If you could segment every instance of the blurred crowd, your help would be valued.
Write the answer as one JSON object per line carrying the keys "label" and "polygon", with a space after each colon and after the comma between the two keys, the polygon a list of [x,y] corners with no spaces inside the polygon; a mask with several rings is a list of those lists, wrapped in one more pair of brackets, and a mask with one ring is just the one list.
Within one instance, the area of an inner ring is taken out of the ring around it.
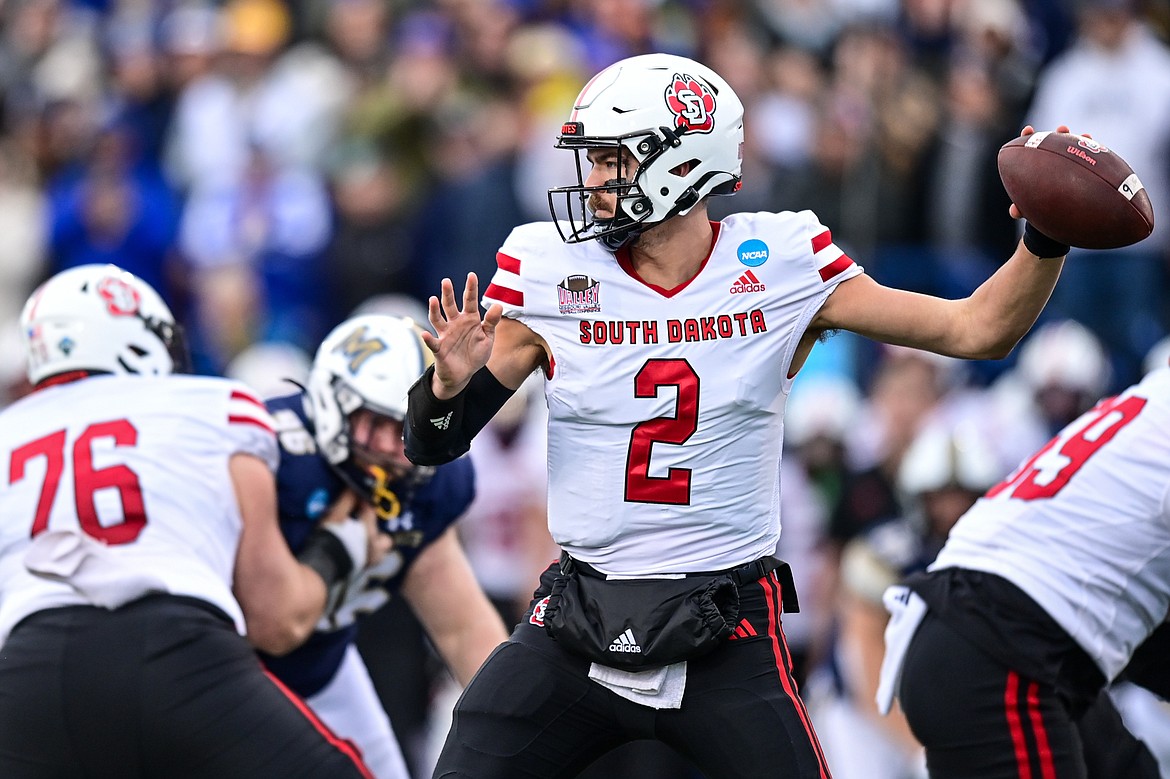
{"label": "blurred crowd", "polygon": [[[792,397],[786,454],[806,465],[786,481],[782,554],[795,563],[805,610],[785,623],[833,757],[833,729],[857,738],[860,726],[833,713],[831,703],[867,686],[875,615],[865,610],[886,579],[928,559],[947,520],[930,521],[923,494],[958,485],[961,494],[981,492],[1101,394],[1126,386],[1170,352],[1170,5],[1158,0],[229,0],[0,0],[0,376],[8,398],[19,394],[22,368],[15,346],[18,307],[38,281],[61,269],[90,262],[114,261],[156,286],[184,323],[201,373],[234,375],[275,393],[283,377],[299,378],[322,335],[352,312],[378,310],[425,318],[424,303],[443,277],[492,276],[495,250],[516,224],[548,218],[546,189],[574,181],[572,156],[553,150],[553,138],[587,76],[622,57],[650,51],[677,52],[706,62],[730,82],[746,105],[743,189],[711,203],[716,218],[735,211],[813,208],[839,245],[883,283],[950,297],[965,296],[1011,253],[1018,235],[996,169],[996,151],[1026,124],[1090,133],[1136,168],[1158,215],[1153,236],[1134,246],[1107,252],[1073,251],[1045,316],[1014,357],[999,363],[961,363],[881,348],[845,333],[817,347]],[[494,423],[473,452],[487,470],[518,451],[511,479],[488,480],[498,492],[531,471],[534,496],[485,493],[468,525],[468,553],[500,609],[513,616],[550,549],[542,527],[540,434],[539,412],[522,408]],[[989,460],[961,475],[904,476],[901,466],[920,431],[948,441],[977,428]],[[433,688],[423,686],[395,722],[413,759],[424,762]],[[914,776],[914,751],[896,725],[869,720],[905,771]],[[403,694],[425,674],[401,673],[376,681]],[[656,758],[639,776],[669,776],[670,761]]]}
{"label": "blurred crowd", "polygon": [[[1063,122],[1120,152],[1141,175],[1159,215],[1154,236],[1130,249],[1071,258],[1048,314],[1081,321],[1105,342],[1119,388],[1136,377],[1142,356],[1170,329],[1166,287],[1170,224],[1170,51],[1170,8],[1161,0],[260,0],[2,0],[0,12],[0,323],[15,319],[15,308],[36,282],[61,267],[114,259],[163,291],[191,332],[200,372],[219,373],[254,344],[282,344],[310,352],[331,326],[373,295],[395,295],[399,305],[427,299],[443,277],[493,273],[493,250],[517,223],[548,218],[546,189],[572,179],[571,158],[552,149],[553,136],[587,75],[621,57],[658,49],[703,59],[729,80],[747,105],[744,187],[738,196],[715,201],[714,211],[812,208],[857,261],[884,283],[950,296],[965,295],[1010,253],[1017,235],[997,173],[994,154],[1028,122],[1048,130]],[[865,381],[875,355],[844,343],[829,366]],[[985,366],[985,381],[1004,366]]]}

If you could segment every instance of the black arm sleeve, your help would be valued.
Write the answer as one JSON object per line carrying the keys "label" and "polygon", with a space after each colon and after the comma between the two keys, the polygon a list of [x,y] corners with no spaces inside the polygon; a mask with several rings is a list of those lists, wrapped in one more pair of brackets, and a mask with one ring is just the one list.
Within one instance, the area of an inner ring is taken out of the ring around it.
{"label": "black arm sleeve", "polygon": [[341,539],[331,531],[318,527],[308,538],[301,551],[297,556],[298,561],[313,569],[329,587],[345,579],[354,570],[354,562]]}
{"label": "black arm sleeve", "polygon": [[476,372],[462,392],[450,399],[440,400],[432,392],[433,365],[412,386],[408,393],[408,410],[404,432],[405,452],[409,460],[417,465],[432,466],[452,461],[468,451],[472,439],[499,410],[515,391],[507,388],[485,367]]}

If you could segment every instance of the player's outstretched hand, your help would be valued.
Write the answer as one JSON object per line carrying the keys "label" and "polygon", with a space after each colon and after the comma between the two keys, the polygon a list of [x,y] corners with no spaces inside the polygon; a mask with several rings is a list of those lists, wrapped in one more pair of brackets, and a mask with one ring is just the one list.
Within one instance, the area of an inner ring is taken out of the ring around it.
{"label": "player's outstretched hand", "polygon": [[[1016,205],[1012,203],[1009,209],[1010,216],[1014,219],[1020,219],[1024,217]],[[1028,136],[1034,134],[1036,131],[1034,127],[1030,125],[1026,125],[1021,132],[1021,136]],[[1071,132],[1070,128],[1066,125],[1061,124],[1057,127],[1055,132],[1062,133],[1067,133]],[[1093,137],[1088,133],[1081,133],[1086,137]]]}
{"label": "player's outstretched hand", "polygon": [[460,306],[457,302],[453,282],[449,279],[442,279],[440,297],[431,296],[428,302],[428,317],[435,334],[423,332],[422,336],[425,344],[435,354],[435,376],[438,381],[432,389],[440,399],[452,397],[465,387],[473,374],[486,365],[494,344],[495,329],[502,316],[502,307],[497,304],[490,307],[481,319],[479,312],[478,280],[475,273],[468,273]]}

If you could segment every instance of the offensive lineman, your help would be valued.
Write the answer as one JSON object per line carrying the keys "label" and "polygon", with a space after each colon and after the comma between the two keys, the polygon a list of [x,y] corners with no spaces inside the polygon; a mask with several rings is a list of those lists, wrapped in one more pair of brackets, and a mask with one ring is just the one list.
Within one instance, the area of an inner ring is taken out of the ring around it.
{"label": "offensive lineman", "polygon": [[[736,192],[740,180],[744,108],[729,85],[706,66],[681,57],[654,53],[617,62],[586,83],[557,141],[578,155],[578,184],[549,191],[554,222],[518,226],[500,249],[481,319],[476,278],[469,274],[460,302],[449,279],[428,305],[436,336],[424,335],[437,363],[411,391],[406,452],[416,463],[431,464],[455,457],[531,371],[544,370],[549,411],[549,526],[565,555],[545,573],[528,615],[505,645],[494,653],[458,702],[436,777],[571,777],[610,747],[647,737],[667,743],[712,779],[768,776],[827,777],[828,768],[792,676],[781,623],[782,605],[796,605],[783,566],[769,556],[779,538],[778,493],[784,405],[791,383],[818,339],[841,328],[879,340],[966,358],[1001,358],[1031,327],[1052,291],[1068,249],[1029,228],[1013,256],[968,299],[948,301],[880,286],[833,243],[828,229],[811,212],[738,214],[715,224],[707,216],[706,197]],[[574,609],[606,603],[591,620],[608,632],[594,635]],[[648,656],[655,641],[670,649],[639,670],[634,655]],[[700,605],[700,616],[673,605],[675,597]]]}
{"label": "offensive lineman", "polygon": [[1101,690],[1122,675],[1164,697],[1170,696],[1170,676],[1165,669],[1170,580],[1170,368],[1160,368],[1115,397],[1102,399],[991,489],[961,517],[929,570],[886,592],[885,602],[895,616],[888,631],[879,706],[887,709],[896,693],[913,733],[925,747],[930,776],[940,779],[965,776],[1012,779],[1026,775],[1064,779],[1088,776],[1159,777],[1151,752],[1124,730]]}
{"label": "offensive lineman", "polygon": [[469,457],[437,467],[414,467],[403,455],[402,429],[407,390],[431,360],[412,321],[384,314],[366,314],[343,321],[323,340],[314,358],[305,390],[267,401],[278,431],[281,453],[277,482],[281,527],[292,550],[300,551],[327,506],[356,500],[355,512],[375,514],[381,532],[393,540],[391,551],[354,583],[302,646],[283,657],[263,656],[267,667],[305,700],[333,731],[355,743],[376,779],[409,779],[410,774],[395,735],[355,643],[360,617],[383,606],[394,593],[402,593],[460,686],[466,684],[490,652],[508,637],[503,622],[477,583],[457,537],[455,525],[475,496],[475,476]]}
{"label": "offensive lineman", "polygon": [[0,460],[6,477],[0,490],[0,775],[9,779],[94,776],[187,777],[369,777],[354,748],[324,727],[295,696],[263,671],[242,633],[256,646],[274,653],[287,652],[307,637],[327,602],[327,584],[340,587],[362,568],[367,552],[367,528],[347,519],[314,529],[297,562],[279,534],[273,473],[278,457],[272,418],[247,386],[227,379],[172,375],[185,369],[185,347],[173,316],[157,293],[141,280],[113,265],[86,265],[60,272],[31,294],[21,316],[29,378],[36,390],[0,413]]}

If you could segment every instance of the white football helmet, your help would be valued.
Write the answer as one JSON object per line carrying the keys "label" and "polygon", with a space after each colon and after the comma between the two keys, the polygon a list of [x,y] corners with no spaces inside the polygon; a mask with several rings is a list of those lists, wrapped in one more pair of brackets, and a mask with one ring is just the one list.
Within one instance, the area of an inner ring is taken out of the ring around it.
{"label": "white football helmet", "polygon": [[1021,375],[1033,391],[1054,387],[1080,392],[1094,400],[1106,390],[1111,379],[1111,368],[1107,354],[1101,340],[1089,329],[1075,320],[1051,321],[1041,326],[1026,339],[1020,350],[1018,366]]}
{"label": "white football helmet", "polygon": [[340,466],[352,458],[349,416],[361,407],[397,420],[405,420],[408,389],[433,362],[432,354],[422,341],[418,326],[410,319],[380,314],[366,314],[347,319],[331,331],[320,345],[310,368],[306,389],[305,410],[314,427],[314,436],[320,451],[331,465]]}
{"label": "white football helmet", "polygon": [[157,292],[143,280],[112,264],[91,264],[60,271],[34,291],[23,308],[20,321],[26,354],[29,381],[34,385],[48,378],[72,371],[121,374],[160,375],[189,371],[189,357],[181,329],[170,310]]}
{"label": "white football helmet", "polygon": [[[708,195],[732,194],[739,189],[742,169],[743,105],[729,85],[711,69],[695,61],[668,54],[648,54],[625,59],[607,67],[584,86],[558,136],[556,146],[577,152],[578,185],[549,189],[549,208],[564,240],[570,244],[599,238],[610,250],[617,250],[652,225],[687,212]],[[585,187],[591,163],[584,156],[591,149],[617,148],[620,171],[627,154],[639,164],[632,181],[614,179],[601,186]],[[588,205],[591,193],[616,193],[618,198],[615,217],[603,219],[594,217]],[[679,170],[686,162],[691,166],[685,173]]]}
{"label": "white football helmet", "polygon": [[915,437],[902,459],[898,474],[898,488],[909,498],[950,487],[959,487],[976,494],[984,493],[1005,475],[993,447],[986,434],[971,420],[956,421],[940,419],[928,423]]}

